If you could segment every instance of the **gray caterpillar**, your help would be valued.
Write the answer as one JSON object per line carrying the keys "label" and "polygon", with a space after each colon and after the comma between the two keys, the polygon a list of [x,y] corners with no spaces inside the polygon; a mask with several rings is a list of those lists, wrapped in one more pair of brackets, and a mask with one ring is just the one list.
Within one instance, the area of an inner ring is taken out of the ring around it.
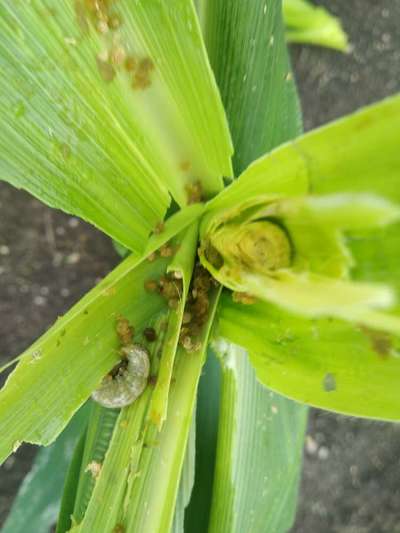
{"label": "gray caterpillar", "polygon": [[100,385],[92,394],[92,398],[101,405],[108,408],[121,408],[129,405],[135,401],[142,393],[146,387],[150,369],[150,364],[148,351],[142,346],[138,344],[130,344],[120,349],[125,358],[115,372],[104,377]]}

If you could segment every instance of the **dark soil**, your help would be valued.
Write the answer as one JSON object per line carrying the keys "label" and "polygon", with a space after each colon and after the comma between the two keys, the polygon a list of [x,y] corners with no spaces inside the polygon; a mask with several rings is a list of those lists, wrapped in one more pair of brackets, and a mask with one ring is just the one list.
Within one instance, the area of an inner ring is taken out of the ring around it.
{"label": "dark soil", "polygon": [[[0,364],[22,351],[117,263],[118,259],[109,240],[93,228],[77,219],[49,209],[22,192],[0,183]],[[306,444],[304,472],[298,516],[292,533],[400,533],[400,425],[359,420],[312,410]],[[348,55],[307,47],[293,47],[293,58],[303,104],[306,129],[319,125],[400,90],[400,0],[327,0],[323,3],[341,17],[354,47],[352,53]],[[29,468],[35,449],[31,446],[23,446],[0,470],[0,525],[4,519],[20,482]]]}

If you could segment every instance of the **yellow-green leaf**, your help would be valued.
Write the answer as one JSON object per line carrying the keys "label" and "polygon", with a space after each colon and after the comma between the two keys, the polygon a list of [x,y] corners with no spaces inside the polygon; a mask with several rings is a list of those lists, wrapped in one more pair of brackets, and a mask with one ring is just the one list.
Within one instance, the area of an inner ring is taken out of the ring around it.
{"label": "yellow-green leaf", "polygon": [[219,334],[244,347],[249,353],[258,378],[263,384],[291,398],[317,407],[352,415],[389,420],[400,420],[400,396],[397,391],[400,380],[400,337],[383,331],[334,319],[306,319],[283,310],[277,306],[261,301],[251,305],[243,305],[233,302],[230,294],[224,294],[219,309]]}
{"label": "yellow-green leaf", "polygon": [[[278,305],[301,316],[339,318],[391,333],[400,333],[400,320],[398,316],[399,292],[399,247],[398,228],[400,189],[400,163],[398,133],[398,122],[400,118],[400,97],[396,96],[303,136],[282,146],[250,165],[237,181],[208,203],[208,212],[202,221],[200,234],[202,239],[201,259],[219,281],[235,291],[246,292]],[[384,265],[384,271],[377,265]]]}
{"label": "yellow-green leaf", "polygon": [[168,262],[165,258],[152,263],[146,261],[139,263],[132,255],[120,265],[28,349],[0,392],[0,429],[2,436],[0,447],[0,463],[24,441],[36,444],[48,445],[57,437],[74,413],[86,400],[102,378],[119,360],[118,348],[119,344],[115,328],[117,316],[121,315],[132,320],[137,331],[143,329],[154,315],[166,306],[165,302],[158,294],[149,294],[143,285],[147,279],[159,276],[165,272]]}
{"label": "yellow-green leaf", "polygon": [[0,5],[0,178],[27,190],[49,205],[83,217],[132,250],[142,252],[149,233],[164,216],[172,196],[181,206],[193,199],[189,189],[199,187],[203,196],[210,196],[222,189],[222,176],[232,176],[230,157],[232,149],[224,112],[205,51],[193,6],[190,0],[131,2],[127,0],[104,2],[87,2],[83,0],[33,0],[29,2],[6,0]]}

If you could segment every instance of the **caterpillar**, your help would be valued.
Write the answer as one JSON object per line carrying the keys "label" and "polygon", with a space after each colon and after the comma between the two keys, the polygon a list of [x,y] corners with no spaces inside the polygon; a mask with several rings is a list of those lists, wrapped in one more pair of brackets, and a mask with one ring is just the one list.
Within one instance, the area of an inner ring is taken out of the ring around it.
{"label": "caterpillar", "polygon": [[150,363],[148,351],[142,346],[138,344],[130,344],[125,346],[120,350],[124,358],[118,366],[110,373],[104,377],[100,385],[92,394],[92,398],[101,405],[107,408],[121,408],[129,405],[135,401],[142,393],[146,387],[150,369]]}

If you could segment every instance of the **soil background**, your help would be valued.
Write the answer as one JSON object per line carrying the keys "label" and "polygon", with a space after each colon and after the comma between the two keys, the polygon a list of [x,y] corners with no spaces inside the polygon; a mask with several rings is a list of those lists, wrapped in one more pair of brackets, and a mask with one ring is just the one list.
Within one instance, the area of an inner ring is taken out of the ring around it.
{"label": "soil background", "polygon": [[[102,277],[118,263],[118,258],[109,240],[99,232],[76,218],[48,209],[25,193],[0,182],[0,364],[22,351]],[[400,533],[400,425],[362,420],[335,415],[312,409],[305,446],[303,475],[299,509],[292,533]],[[320,125],[400,90],[400,0],[327,0],[317,3],[326,6],[341,18],[352,43],[352,52],[346,55],[318,48],[294,46],[291,51],[303,106],[305,130]],[[25,444],[17,453],[10,457],[0,471],[0,525],[4,520],[20,482],[29,469],[36,448]]]}

